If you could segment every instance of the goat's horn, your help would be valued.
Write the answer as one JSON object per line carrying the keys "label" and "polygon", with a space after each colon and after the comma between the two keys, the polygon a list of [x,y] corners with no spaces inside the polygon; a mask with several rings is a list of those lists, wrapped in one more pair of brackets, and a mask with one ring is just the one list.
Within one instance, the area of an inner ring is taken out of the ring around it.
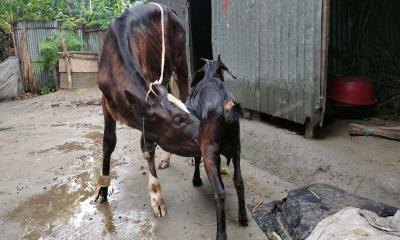
{"label": "goat's horn", "polygon": [[208,59],[204,58],[199,58],[206,63],[210,62],[209,61]]}

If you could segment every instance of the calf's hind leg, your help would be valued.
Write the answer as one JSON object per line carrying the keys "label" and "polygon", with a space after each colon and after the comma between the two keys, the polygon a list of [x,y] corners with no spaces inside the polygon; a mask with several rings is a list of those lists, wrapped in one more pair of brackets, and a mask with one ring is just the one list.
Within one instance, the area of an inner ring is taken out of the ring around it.
{"label": "calf's hind leg", "polygon": [[97,195],[94,201],[101,203],[107,201],[108,187],[110,183],[110,176],[109,178],[110,170],[110,158],[113,151],[114,151],[117,139],[116,136],[116,123],[108,111],[104,97],[103,97],[102,101],[102,105],[105,125],[104,129],[103,142],[103,157],[102,170],[102,174],[99,179],[98,183],[99,187]]}
{"label": "calf's hind leg", "polygon": [[141,146],[144,158],[148,162],[149,174],[149,191],[151,203],[152,210],[155,216],[160,217],[165,216],[167,212],[166,208],[165,203],[161,194],[161,188],[160,183],[157,177],[154,156],[155,158],[155,154],[156,142],[146,139],[144,142],[144,137],[142,133],[141,142]]}

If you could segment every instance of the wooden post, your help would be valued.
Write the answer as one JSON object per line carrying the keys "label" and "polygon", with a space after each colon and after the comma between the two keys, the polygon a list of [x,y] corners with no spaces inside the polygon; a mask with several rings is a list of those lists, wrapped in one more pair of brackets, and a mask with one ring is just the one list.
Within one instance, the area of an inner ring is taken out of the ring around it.
{"label": "wooden post", "polygon": [[69,52],[68,54],[67,49],[64,37],[63,36],[61,40],[61,44],[63,51],[63,57],[64,57],[67,70],[67,71],[68,89],[71,90],[72,88],[72,80],[71,71],[71,67],[69,59]]}
{"label": "wooden post", "polygon": [[24,80],[25,90],[29,91],[33,93],[39,93],[40,91],[36,78],[33,72],[28,46],[26,29],[25,25],[22,25],[22,28],[20,40],[20,50],[18,53],[19,59],[20,57],[22,74]]}

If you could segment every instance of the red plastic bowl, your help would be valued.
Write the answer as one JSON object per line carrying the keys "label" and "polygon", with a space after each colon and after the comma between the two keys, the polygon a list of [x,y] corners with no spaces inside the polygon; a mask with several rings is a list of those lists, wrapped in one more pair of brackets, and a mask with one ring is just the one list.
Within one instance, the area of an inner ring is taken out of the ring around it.
{"label": "red plastic bowl", "polygon": [[375,97],[375,89],[373,84],[369,81],[367,76],[363,75],[350,75],[348,76],[334,79],[331,83],[329,83],[327,96],[329,100],[332,100],[336,102],[341,103],[360,106],[371,106],[377,103],[377,99]]}

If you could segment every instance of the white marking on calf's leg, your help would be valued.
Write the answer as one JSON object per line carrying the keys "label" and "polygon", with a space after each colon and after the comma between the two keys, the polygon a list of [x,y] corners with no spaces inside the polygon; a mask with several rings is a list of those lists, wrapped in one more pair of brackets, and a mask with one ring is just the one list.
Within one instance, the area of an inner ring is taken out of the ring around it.
{"label": "white marking on calf's leg", "polygon": [[[110,186],[110,176],[105,176],[100,173],[95,193],[96,194],[93,199],[94,203],[95,202],[99,199],[100,195],[100,191],[103,187],[105,188]],[[98,202],[102,202],[104,200],[101,200]]]}
{"label": "white marking on calf's leg", "polygon": [[149,172],[149,190],[151,202],[151,206],[154,214],[156,215],[154,216],[160,217],[165,216],[167,212],[166,208],[165,203],[161,194],[161,187],[158,179],[151,174],[151,172]]}

